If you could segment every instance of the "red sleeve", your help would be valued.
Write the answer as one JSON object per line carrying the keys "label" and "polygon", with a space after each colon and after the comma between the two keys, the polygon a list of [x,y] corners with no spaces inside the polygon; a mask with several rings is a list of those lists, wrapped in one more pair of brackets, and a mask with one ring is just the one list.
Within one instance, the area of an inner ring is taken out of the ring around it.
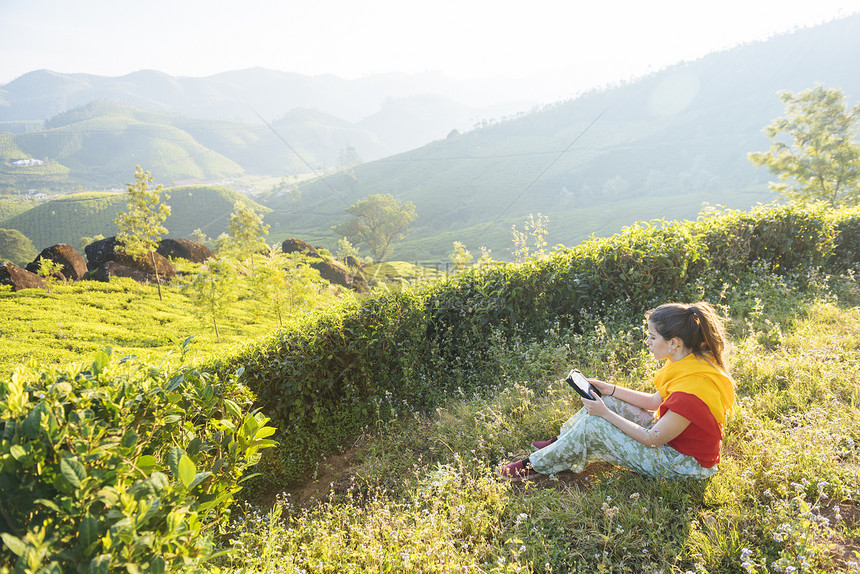
{"label": "red sleeve", "polygon": [[661,417],[669,410],[689,420],[691,424],[677,437],[667,444],[682,453],[694,457],[704,468],[710,468],[719,462],[722,437],[722,429],[705,403],[693,394],[677,391],[672,393],[660,406],[659,413]]}

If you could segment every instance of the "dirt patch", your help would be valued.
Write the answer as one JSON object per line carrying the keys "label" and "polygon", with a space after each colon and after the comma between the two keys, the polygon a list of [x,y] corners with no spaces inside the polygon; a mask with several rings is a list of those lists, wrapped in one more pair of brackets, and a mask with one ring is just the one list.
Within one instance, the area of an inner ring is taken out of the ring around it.
{"label": "dirt patch", "polygon": [[[838,519],[850,531],[855,531],[860,525],[860,505],[848,503],[836,503],[829,507],[824,509],[821,514],[829,520],[832,526]],[[830,541],[835,545],[831,552],[832,556],[844,566],[851,562],[856,562],[858,554],[860,554],[860,537],[854,537],[848,538],[841,537]],[[838,515],[836,511],[838,507]]]}
{"label": "dirt patch", "polygon": [[326,498],[332,490],[339,492],[345,491],[353,474],[355,463],[362,450],[361,446],[355,446],[346,450],[343,454],[333,455],[323,459],[318,466],[319,477],[290,489],[285,489],[285,494],[289,495],[292,503],[299,507],[306,507]]}

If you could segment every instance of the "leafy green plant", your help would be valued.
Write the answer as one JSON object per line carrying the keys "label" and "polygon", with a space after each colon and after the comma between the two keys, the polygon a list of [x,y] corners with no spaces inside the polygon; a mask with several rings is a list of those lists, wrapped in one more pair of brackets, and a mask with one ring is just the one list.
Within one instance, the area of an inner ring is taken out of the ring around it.
{"label": "leafy green plant", "polygon": [[218,378],[202,370],[185,368],[171,371],[136,364],[133,360],[112,361],[109,352],[99,352],[90,365],[80,364],[57,370],[20,369],[0,382],[0,412],[3,422],[0,438],[0,530],[3,542],[0,563],[21,572],[164,572],[181,568],[198,569],[217,553],[214,537],[226,517],[246,470],[257,462],[260,450],[275,444],[268,438],[276,431],[262,414],[245,410],[251,395],[232,378]]}
{"label": "leafy green plant", "polygon": [[44,278],[46,290],[51,293],[54,283],[57,281],[56,274],[61,271],[63,267],[60,263],[48,258],[41,258],[39,261],[38,275]]}

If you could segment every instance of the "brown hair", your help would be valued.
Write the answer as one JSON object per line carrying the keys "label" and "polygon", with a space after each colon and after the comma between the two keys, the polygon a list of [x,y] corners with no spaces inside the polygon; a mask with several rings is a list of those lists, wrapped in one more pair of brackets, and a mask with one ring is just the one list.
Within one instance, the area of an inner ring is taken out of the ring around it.
{"label": "brown hair", "polygon": [[701,356],[708,352],[712,356],[718,367],[727,372],[725,361],[726,341],[727,337],[723,324],[713,307],[708,302],[699,302],[693,304],[671,303],[664,304],[646,313],[646,319],[651,322],[660,336],[667,340],[678,337],[685,346],[691,349],[696,356]]}

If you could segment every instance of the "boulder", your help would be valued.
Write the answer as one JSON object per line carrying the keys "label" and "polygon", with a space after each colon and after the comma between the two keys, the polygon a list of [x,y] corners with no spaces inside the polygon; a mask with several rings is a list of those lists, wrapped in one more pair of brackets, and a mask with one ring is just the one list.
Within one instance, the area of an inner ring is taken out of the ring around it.
{"label": "boulder", "polygon": [[325,261],[316,261],[310,264],[310,266],[320,272],[321,277],[333,284],[340,285],[357,291],[363,293],[369,290],[367,283],[364,279],[353,275],[347,270],[335,264]]}
{"label": "boulder", "polygon": [[287,254],[294,253],[301,253],[318,259],[322,259],[316,248],[307,242],[293,238],[287,238],[282,244],[282,251]]}
{"label": "boulder", "polygon": [[[148,255],[137,258],[133,258],[118,250],[119,245],[115,237],[110,237],[92,243],[84,248],[87,256],[87,265],[90,270],[100,269],[106,262],[113,261],[137,270],[146,275],[152,275],[154,280],[155,270]],[[176,275],[176,269],[167,258],[156,252],[152,254],[161,279],[168,279]]]}
{"label": "boulder", "polygon": [[0,285],[11,285],[13,291],[19,291],[23,289],[36,288],[43,288],[45,284],[43,278],[38,275],[7,261],[0,262]]}
{"label": "boulder", "polygon": [[344,260],[345,264],[350,268],[354,269],[355,268],[361,268],[361,264],[355,256],[349,255]]}
{"label": "boulder", "polygon": [[111,277],[126,277],[131,278],[139,283],[144,284],[155,283],[155,277],[136,268],[130,267],[116,261],[106,261],[93,273],[92,279],[103,282],[109,282]]}
{"label": "boulder", "polygon": [[116,237],[110,237],[89,243],[84,249],[87,260],[88,269],[92,271],[98,268],[104,263],[108,261],[115,260],[116,256],[116,246],[117,244]]}
{"label": "boulder", "polygon": [[44,249],[34,261],[27,265],[26,269],[33,273],[37,273],[42,259],[49,259],[61,265],[59,272],[66,279],[75,281],[83,279],[88,270],[86,262],[83,257],[78,251],[68,244],[61,243]]}
{"label": "boulder", "polygon": [[204,244],[183,238],[165,238],[160,241],[157,252],[166,258],[183,259],[197,263],[202,263],[207,259],[213,256],[212,250]]}

